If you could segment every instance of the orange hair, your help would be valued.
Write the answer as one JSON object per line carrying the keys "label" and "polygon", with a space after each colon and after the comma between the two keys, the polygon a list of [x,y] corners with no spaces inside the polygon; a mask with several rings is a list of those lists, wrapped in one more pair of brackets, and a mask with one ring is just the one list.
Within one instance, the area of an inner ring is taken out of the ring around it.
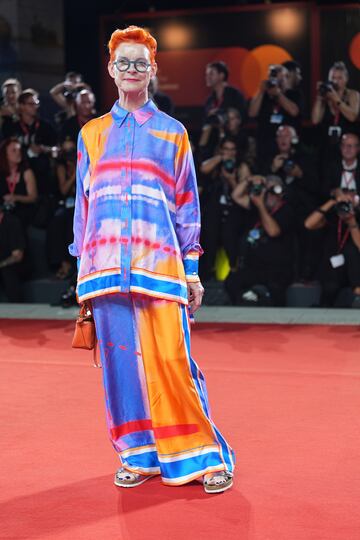
{"label": "orange hair", "polygon": [[132,25],[123,30],[118,29],[113,32],[110,39],[108,43],[108,47],[110,54],[110,60],[114,59],[115,52],[117,48],[121,43],[126,42],[134,42],[144,44],[148,49],[150,53],[150,60],[152,64],[155,60],[155,56],[157,51],[157,42],[153,36],[149,32],[143,28],[133,25]]}

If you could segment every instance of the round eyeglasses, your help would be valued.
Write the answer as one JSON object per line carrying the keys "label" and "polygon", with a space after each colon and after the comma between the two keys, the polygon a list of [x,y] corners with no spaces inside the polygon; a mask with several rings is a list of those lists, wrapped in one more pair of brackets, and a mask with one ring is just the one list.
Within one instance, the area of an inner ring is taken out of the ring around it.
{"label": "round eyeglasses", "polygon": [[152,65],[143,60],[139,60],[131,61],[129,59],[125,58],[121,58],[113,62],[113,65],[121,72],[125,72],[129,70],[132,63],[134,66],[135,70],[141,73],[147,72],[150,67]]}

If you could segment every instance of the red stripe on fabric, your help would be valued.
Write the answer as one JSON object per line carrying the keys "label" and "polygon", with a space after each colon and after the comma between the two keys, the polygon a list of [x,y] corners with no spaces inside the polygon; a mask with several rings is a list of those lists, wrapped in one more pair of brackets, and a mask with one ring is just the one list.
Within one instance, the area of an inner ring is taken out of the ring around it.
{"label": "red stripe on fabric", "polygon": [[149,430],[153,429],[152,428],[151,420],[145,419],[143,420],[131,421],[115,427],[111,429],[111,434],[112,438],[117,438],[133,432]]}
{"label": "red stripe on fabric", "polygon": [[150,162],[138,161],[121,160],[119,161],[112,161],[98,162],[96,166],[96,173],[100,173],[108,171],[117,171],[122,168],[122,167],[145,172],[149,172],[153,174],[158,177],[171,187],[174,187],[175,183],[174,178],[165,172],[165,171],[155,164]]}
{"label": "red stripe on fabric", "polygon": [[180,206],[187,203],[192,202],[193,198],[193,193],[191,192],[185,192],[182,194],[177,194],[176,197],[176,206]]}
{"label": "red stripe on fabric", "polygon": [[111,429],[111,436],[115,439],[130,433],[149,430],[153,430],[154,434],[157,439],[162,439],[175,436],[190,435],[199,432],[199,428],[197,424],[182,424],[169,426],[153,427],[150,420],[144,419],[146,420],[131,421],[115,427]]}
{"label": "red stripe on fabric", "polygon": [[154,434],[157,439],[161,439],[176,436],[187,435],[199,432],[199,428],[197,424],[178,424],[180,425],[169,426],[165,426],[153,428]]}

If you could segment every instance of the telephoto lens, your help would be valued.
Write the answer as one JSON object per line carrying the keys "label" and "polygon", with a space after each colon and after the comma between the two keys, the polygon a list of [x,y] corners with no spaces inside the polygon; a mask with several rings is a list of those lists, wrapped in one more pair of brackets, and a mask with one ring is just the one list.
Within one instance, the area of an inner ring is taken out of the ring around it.
{"label": "telephoto lens", "polygon": [[250,195],[257,196],[261,195],[261,194],[265,188],[264,184],[260,183],[251,183],[248,188],[248,194]]}

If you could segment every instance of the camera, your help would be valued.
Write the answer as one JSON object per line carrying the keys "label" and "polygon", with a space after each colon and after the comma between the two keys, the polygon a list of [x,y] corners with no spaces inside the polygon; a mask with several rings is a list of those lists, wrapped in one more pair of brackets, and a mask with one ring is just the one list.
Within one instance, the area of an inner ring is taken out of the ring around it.
{"label": "camera", "polygon": [[269,89],[273,88],[277,86],[278,86],[278,81],[277,77],[279,73],[280,69],[280,68],[272,66],[271,65],[269,72],[269,77],[266,82],[266,88]]}
{"label": "camera", "polygon": [[15,207],[15,203],[8,202],[4,201],[1,205],[0,203],[0,210],[4,211],[5,212],[11,212],[13,211]]}
{"label": "camera", "polygon": [[290,159],[285,159],[287,160],[284,160],[282,168],[286,174],[290,174],[293,169],[295,165],[295,163],[294,161]]}
{"label": "camera", "polygon": [[222,164],[225,170],[229,173],[233,173],[235,169],[235,161],[232,159],[225,159],[227,160],[223,160]]}
{"label": "camera", "polygon": [[337,84],[331,81],[327,81],[325,82],[321,82],[318,89],[318,92],[320,96],[324,97],[330,92],[331,92],[333,88],[336,92],[338,89],[338,88]]}
{"label": "camera", "polygon": [[226,123],[226,114],[224,113],[215,113],[217,114],[212,114],[207,118],[206,123],[214,127],[218,127]]}
{"label": "camera", "polygon": [[265,190],[265,185],[261,183],[250,183],[248,187],[248,193],[249,195],[258,196]]}
{"label": "camera", "polygon": [[82,90],[86,89],[86,87],[81,85],[79,85],[74,88],[68,89],[63,92],[63,94],[66,100],[71,103],[75,101],[77,96]]}
{"label": "camera", "polygon": [[335,204],[335,210],[339,217],[343,216],[347,216],[348,214],[352,213],[354,209],[353,204],[349,201],[342,201]]}

